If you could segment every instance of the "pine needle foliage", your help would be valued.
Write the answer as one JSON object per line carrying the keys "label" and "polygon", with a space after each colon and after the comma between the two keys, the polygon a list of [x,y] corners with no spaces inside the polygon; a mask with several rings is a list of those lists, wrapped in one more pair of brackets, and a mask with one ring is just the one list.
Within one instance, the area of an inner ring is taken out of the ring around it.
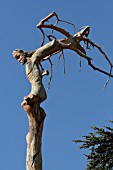
{"label": "pine needle foliage", "polygon": [[[83,154],[86,156],[87,160],[87,166],[86,170],[113,170],[113,128],[109,127],[110,126],[105,126],[101,128],[95,127],[97,126],[93,126],[90,128],[94,131],[85,136],[83,136],[83,140],[74,140],[75,143],[82,143],[82,146],[81,144],[80,149],[88,149],[89,153],[90,154]],[[113,123],[113,121],[108,121],[111,123]]]}

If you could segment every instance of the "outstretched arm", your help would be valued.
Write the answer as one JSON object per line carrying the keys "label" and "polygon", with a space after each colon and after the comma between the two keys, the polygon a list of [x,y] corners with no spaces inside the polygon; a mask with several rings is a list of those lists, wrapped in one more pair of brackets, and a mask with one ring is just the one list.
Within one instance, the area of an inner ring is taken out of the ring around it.
{"label": "outstretched arm", "polygon": [[58,41],[54,40],[51,41],[45,45],[37,49],[32,56],[31,59],[33,63],[37,63],[37,64],[41,62],[43,59],[44,61],[44,57],[45,58],[48,56],[52,55],[60,50],[60,43]]}

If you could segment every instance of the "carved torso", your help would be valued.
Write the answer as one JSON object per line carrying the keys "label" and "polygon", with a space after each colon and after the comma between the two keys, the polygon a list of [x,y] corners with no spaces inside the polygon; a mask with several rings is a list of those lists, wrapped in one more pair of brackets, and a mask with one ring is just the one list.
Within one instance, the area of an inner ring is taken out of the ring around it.
{"label": "carved torso", "polygon": [[45,100],[47,98],[45,89],[42,83],[42,74],[41,72],[38,64],[34,64],[30,58],[27,60],[26,67],[26,74],[28,78],[28,79],[30,82],[32,87],[31,92],[32,95],[34,96],[38,96],[40,98],[41,102]]}

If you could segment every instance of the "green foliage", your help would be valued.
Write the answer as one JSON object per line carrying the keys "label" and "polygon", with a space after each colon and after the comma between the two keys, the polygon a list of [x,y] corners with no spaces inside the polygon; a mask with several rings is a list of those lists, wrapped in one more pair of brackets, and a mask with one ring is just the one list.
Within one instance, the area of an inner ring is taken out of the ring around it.
{"label": "green foliage", "polygon": [[[113,168],[113,128],[112,128],[108,126],[104,126],[103,128],[99,128],[95,126],[90,127],[93,129],[94,133],[90,132],[87,136],[83,136],[83,139],[85,140],[74,140],[74,142],[78,143],[82,143],[82,146],[81,144],[80,149],[87,149],[89,150],[89,154],[83,154],[86,156],[87,160],[88,161],[86,170],[112,170]],[[112,123],[113,123],[113,121],[108,121]]]}

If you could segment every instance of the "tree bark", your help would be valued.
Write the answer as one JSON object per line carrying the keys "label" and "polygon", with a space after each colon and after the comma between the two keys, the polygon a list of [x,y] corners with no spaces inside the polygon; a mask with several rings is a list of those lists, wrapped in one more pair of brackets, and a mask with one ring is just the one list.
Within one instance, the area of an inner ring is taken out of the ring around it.
{"label": "tree bark", "polygon": [[22,102],[25,104],[22,104],[23,109],[26,111],[28,117],[29,123],[29,131],[26,137],[27,144],[27,148],[26,165],[26,170],[42,170],[42,147],[41,149],[42,143],[42,135],[44,120],[46,115],[43,109],[41,108],[39,103],[38,102],[32,103],[34,104],[28,105],[29,104]]}

